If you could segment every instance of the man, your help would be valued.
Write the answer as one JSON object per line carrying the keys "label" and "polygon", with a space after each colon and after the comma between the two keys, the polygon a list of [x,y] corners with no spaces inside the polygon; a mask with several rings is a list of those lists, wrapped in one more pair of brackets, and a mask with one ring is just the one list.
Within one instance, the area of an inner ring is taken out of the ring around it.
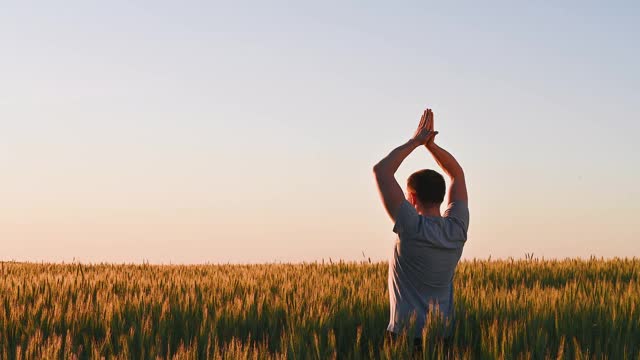
{"label": "man", "polygon": [[[415,342],[419,343],[427,315],[438,307],[445,320],[453,322],[453,276],[467,238],[469,222],[468,199],[464,173],[461,167],[452,155],[434,143],[435,137],[438,133],[433,130],[433,112],[428,108],[423,114],[419,125],[414,135],[409,141],[395,149],[373,167],[380,195],[387,213],[395,223],[393,230],[398,236],[394,246],[393,256],[390,260],[388,281],[390,302],[390,321],[387,329],[392,337],[405,330],[410,318],[415,314]],[[406,199],[394,175],[404,159],[415,149],[423,145],[426,147],[451,181],[448,196],[448,205],[443,216],[440,211],[446,188],[444,178],[435,171],[426,169],[413,173],[407,181],[407,194]]]}

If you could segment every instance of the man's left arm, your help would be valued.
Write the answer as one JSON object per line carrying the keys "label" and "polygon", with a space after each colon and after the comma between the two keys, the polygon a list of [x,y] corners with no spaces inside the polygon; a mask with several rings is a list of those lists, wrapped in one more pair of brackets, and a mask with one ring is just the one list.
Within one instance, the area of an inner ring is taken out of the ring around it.
{"label": "man's left arm", "polygon": [[400,186],[395,178],[395,173],[404,160],[413,150],[422,145],[417,139],[413,138],[411,140],[393,150],[393,151],[374,166],[373,170],[377,184],[381,199],[387,212],[391,219],[395,221],[400,206],[405,199],[405,196]]}
{"label": "man's left arm", "polygon": [[431,139],[437,132],[432,131],[431,123],[433,122],[432,113],[428,108],[423,114],[419,125],[412,139],[395,149],[388,155],[375,165],[373,169],[379,192],[386,210],[391,219],[395,222],[401,205],[405,199],[404,193],[395,178],[395,173],[404,160],[411,152]]}

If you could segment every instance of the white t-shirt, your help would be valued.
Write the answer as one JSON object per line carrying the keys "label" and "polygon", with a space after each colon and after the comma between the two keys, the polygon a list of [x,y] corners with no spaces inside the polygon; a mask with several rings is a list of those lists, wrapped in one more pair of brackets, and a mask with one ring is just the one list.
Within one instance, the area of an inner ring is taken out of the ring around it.
{"label": "white t-shirt", "polygon": [[394,245],[393,256],[390,260],[388,281],[390,301],[390,320],[387,330],[399,334],[408,323],[412,314],[416,313],[415,336],[420,338],[428,312],[438,305],[441,315],[453,319],[453,276],[467,238],[469,223],[469,210],[466,202],[451,202],[442,217],[421,216],[406,199],[400,207],[393,230],[398,236]]}

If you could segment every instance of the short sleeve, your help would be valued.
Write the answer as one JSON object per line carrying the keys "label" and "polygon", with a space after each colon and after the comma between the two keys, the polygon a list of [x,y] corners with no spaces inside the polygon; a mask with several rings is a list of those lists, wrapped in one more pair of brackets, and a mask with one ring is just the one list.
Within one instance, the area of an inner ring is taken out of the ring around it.
{"label": "short sleeve", "polygon": [[393,231],[399,235],[402,234],[410,234],[415,233],[418,231],[420,220],[420,216],[413,205],[405,199],[401,204],[395,219],[395,223]]}
{"label": "short sleeve", "polygon": [[448,208],[445,210],[444,215],[445,218],[453,219],[456,222],[460,224],[463,228],[465,232],[468,231],[469,225],[469,211],[467,202],[463,201],[456,201],[449,204]]}

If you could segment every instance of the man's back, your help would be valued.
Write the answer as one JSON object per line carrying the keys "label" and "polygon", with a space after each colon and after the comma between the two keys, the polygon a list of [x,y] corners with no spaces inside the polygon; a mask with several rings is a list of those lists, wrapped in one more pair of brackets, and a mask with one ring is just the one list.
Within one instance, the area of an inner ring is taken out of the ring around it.
{"label": "man's back", "polygon": [[387,330],[397,333],[401,332],[407,321],[414,312],[416,316],[416,338],[420,334],[430,307],[433,312],[437,303],[442,314],[451,318],[453,309],[453,292],[452,281],[456,266],[461,256],[467,233],[469,222],[469,212],[465,202],[452,203],[442,217],[420,216],[410,202],[406,201],[401,205],[393,231],[399,235],[394,245],[393,255],[389,263],[390,322]]}

